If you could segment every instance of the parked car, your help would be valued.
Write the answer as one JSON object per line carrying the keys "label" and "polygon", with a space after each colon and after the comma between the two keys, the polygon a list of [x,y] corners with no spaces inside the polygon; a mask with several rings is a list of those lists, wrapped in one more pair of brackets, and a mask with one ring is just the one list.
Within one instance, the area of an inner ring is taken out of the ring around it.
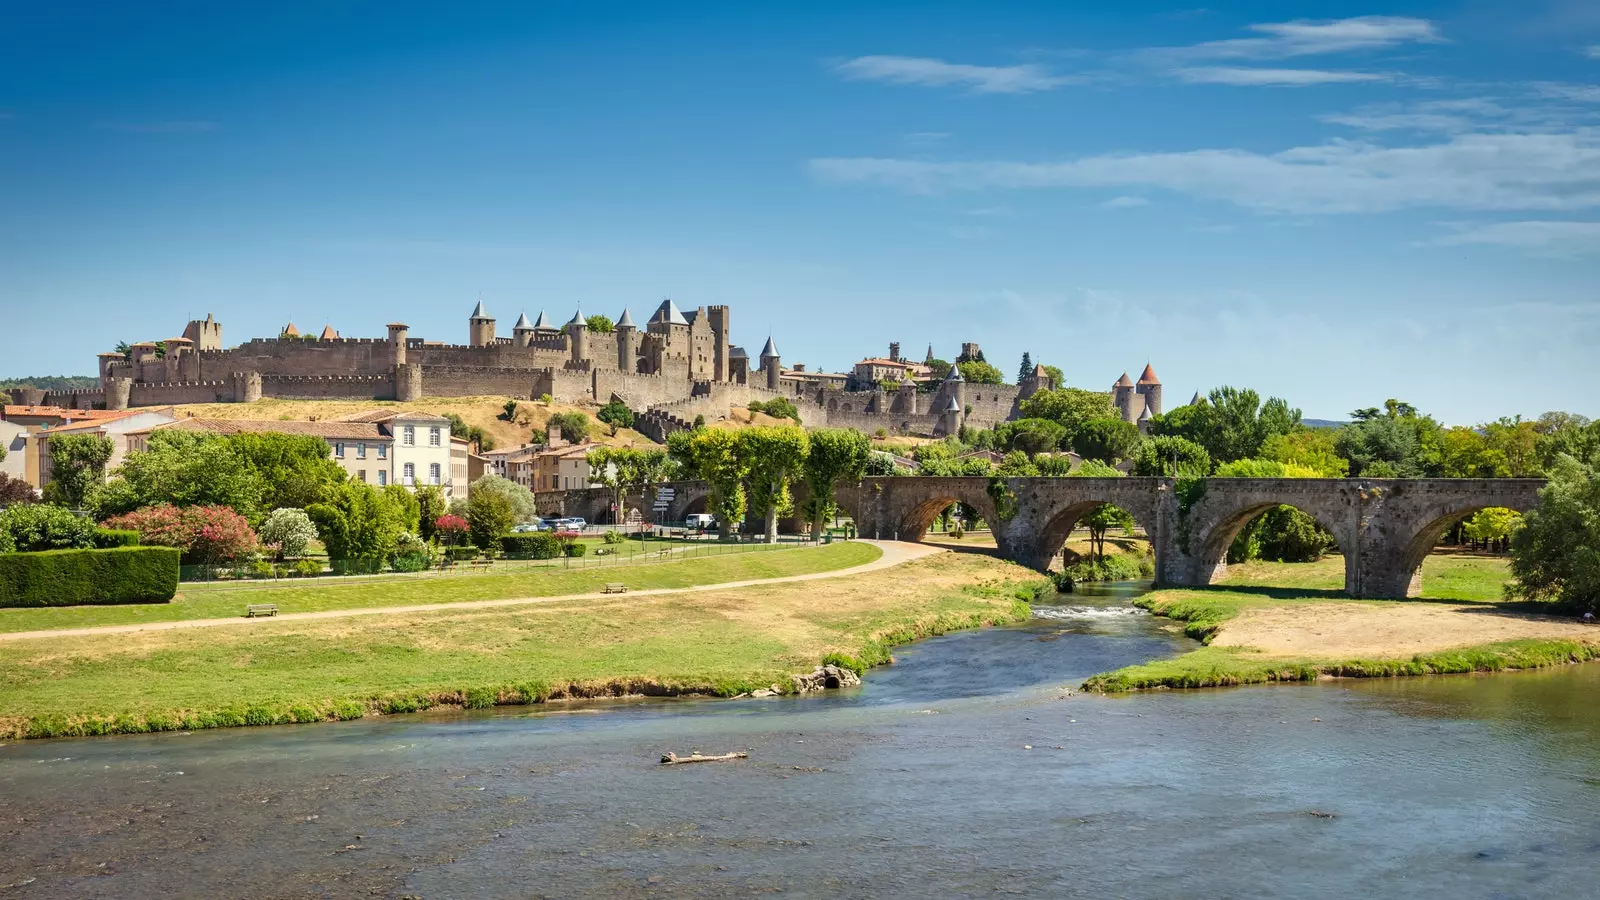
{"label": "parked car", "polygon": [[547,527],[541,519],[536,519],[529,523],[520,523],[512,527],[511,531],[514,533],[526,533],[546,530]]}
{"label": "parked car", "polygon": [[582,531],[587,525],[586,520],[582,517],[569,517],[559,520],[560,527],[566,530]]}

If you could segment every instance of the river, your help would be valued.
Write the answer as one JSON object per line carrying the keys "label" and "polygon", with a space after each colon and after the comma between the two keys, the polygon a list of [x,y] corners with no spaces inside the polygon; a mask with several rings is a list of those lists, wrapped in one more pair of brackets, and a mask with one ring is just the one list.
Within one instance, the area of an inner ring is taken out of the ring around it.
{"label": "river", "polygon": [[[1175,629],[1130,607],[1120,586],[1046,607],[1030,625],[947,636],[898,651],[896,664],[870,673],[862,689],[799,699],[651,702],[426,714],[322,725],[15,743],[0,750],[0,898],[336,897],[503,898],[544,897],[946,897],[1009,894],[1050,897],[1592,897],[1600,877],[1600,665],[1518,674],[1325,683],[1107,697],[1066,692],[1088,674],[1192,647]],[[749,749],[748,761],[659,767],[662,751],[723,753]]]}

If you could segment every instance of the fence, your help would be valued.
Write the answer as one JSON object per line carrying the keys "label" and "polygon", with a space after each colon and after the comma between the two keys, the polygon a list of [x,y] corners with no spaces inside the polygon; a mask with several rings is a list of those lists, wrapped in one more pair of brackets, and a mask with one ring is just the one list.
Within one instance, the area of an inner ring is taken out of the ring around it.
{"label": "fence", "polygon": [[773,545],[749,540],[633,540],[618,544],[592,544],[584,555],[537,560],[523,555],[498,553],[491,557],[459,560],[415,572],[398,572],[380,563],[381,571],[372,571],[374,561],[335,561],[318,575],[291,575],[292,564],[253,563],[236,566],[182,566],[180,580],[192,586],[202,585],[219,590],[231,585],[258,588],[269,582],[287,586],[317,583],[349,583],[378,579],[390,581],[424,578],[449,578],[485,574],[510,574],[557,570],[596,570],[817,546],[819,542],[794,536],[783,536]]}

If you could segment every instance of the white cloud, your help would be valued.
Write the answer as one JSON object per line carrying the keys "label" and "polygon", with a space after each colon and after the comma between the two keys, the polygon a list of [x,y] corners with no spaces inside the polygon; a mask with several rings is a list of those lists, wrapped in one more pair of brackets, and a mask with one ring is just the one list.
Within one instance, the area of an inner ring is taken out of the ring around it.
{"label": "white cloud", "polygon": [[1600,222],[1572,221],[1544,221],[1534,220],[1491,223],[1482,225],[1457,225],[1458,232],[1430,241],[1436,245],[1450,246],[1467,245],[1495,245],[1525,250],[1538,255],[1558,257],[1573,257],[1600,253]]}
{"label": "white cloud", "polygon": [[1551,99],[1581,102],[1600,103],[1600,85],[1576,84],[1557,82],[1535,82],[1531,85],[1539,95]]}
{"label": "white cloud", "polygon": [[915,193],[1009,189],[1133,187],[1170,190],[1203,199],[1218,200],[1261,211],[1302,214],[1372,212],[1418,207],[1494,210],[1576,210],[1600,207],[1600,130],[1580,129],[1565,133],[1461,134],[1433,144],[1399,147],[1340,140],[1268,154],[1236,149],[1219,149],[1092,156],[1056,162],[939,162],[886,158],[821,158],[809,162],[814,177],[827,182],[879,184]]}
{"label": "white cloud", "polygon": [[1116,197],[1099,204],[1100,207],[1110,209],[1134,208],[1150,205],[1150,201],[1142,197],[1124,195]]}
{"label": "white cloud", "polygon": [[1165,48],[1160,52],[1192,58],[1222,58],[1273,59],[1387,48],[1410,43],[1437,43],[1445,40],[1429,20],[1407,17],[1363,16],[1338,20],[1310,21],[1302,20],[1280,23],[1253,24],[1248,29],[1266,36],[1215,41],[1182,48]]}
{"label": "white cloud", "polygon": [[1076,79],[1052,74],[1042,67],[1031,64],[1008,66],[986,66],[950,63],[935,59],[887,55],[859,56],[835,67],[846,79],[932,87],[957,86],[969,87],[974,93],[1025,93],[1051,89],[1070,83]]}
{"label": "white cloud", "polygon": [[1436,113],[1359,111],[1354,113],[1324,115],[1319,117],[1320,121],[1371,131],[1408,130],[1412,131],[1453,132],[1470,130],[1473,122],[1463,117]]}
{"label": "white cloud", "polygon": [[1170,73],[1187,83],[1216,84],[1239,86],[1276,86],[1299,87],[1332,83],[1364,82],[1388,80],[1389,76],[1368,72],[1272,68],[1210,66],[1177,68]]}
{"label": "white cloud", "polygon": [[1600,60],[1600,44],[1594,44],[1585,48],[1584,55],[1590,59]]}

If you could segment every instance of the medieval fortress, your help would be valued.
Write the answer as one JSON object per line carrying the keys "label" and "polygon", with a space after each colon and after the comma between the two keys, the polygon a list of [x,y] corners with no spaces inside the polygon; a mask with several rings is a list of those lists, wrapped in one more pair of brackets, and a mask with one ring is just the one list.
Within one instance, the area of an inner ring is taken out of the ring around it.
{"label": "medieval fortress", "polygon": [[[747,351],[732,343],[730,307],[710,305],[684,314],[672,300],[664,300],[640,329],[625,309],[609,333],[591,332],[581,311],[558,328],[541,312],[533,322],[524,313],[504,337],[480,301],[468,318],[468,343],[450,344],[411,337],[407,324],[390,323],[385,338],[344,338],[328,327],[318,336],[302,335],[290,323],[277,338],[257,338],[233,347],[224,347],[221,324],[212,317],[188,322],[181,337],[135,343],[127,351],[99,354],[99,389],[35,394],[29,401],[82,409],[121,409],[190,403],[249,402],[263,398],[415,401],[424,396],[501,396],[590,405],[619,400],[639,414],[639,430],[658,440],[702,415],[710,422],[726,416],[731,408],[783,397],[795,403],[806,426],[851,426],[867,432],[943,436],[965,425],[985,428],[1016,417],[1019,401],[1053,386],[1042,366],[1015,385],[966,383],[954,366],[947,377],[930,385],[924,367],[898,358],[899,344],[891,344],[891,357],[863,360],[856,371],[899,373],[898,383],[805,371],[803,365],[784,370],[774,339],[768,337],[753,369]],[[1136,385],[1125,375],[1111,388],[1111,399],[1125,420],[1142,424],[1161,411],[1161,387],[1149,365]],[[982,352],[967,343],[962,357]]]}

